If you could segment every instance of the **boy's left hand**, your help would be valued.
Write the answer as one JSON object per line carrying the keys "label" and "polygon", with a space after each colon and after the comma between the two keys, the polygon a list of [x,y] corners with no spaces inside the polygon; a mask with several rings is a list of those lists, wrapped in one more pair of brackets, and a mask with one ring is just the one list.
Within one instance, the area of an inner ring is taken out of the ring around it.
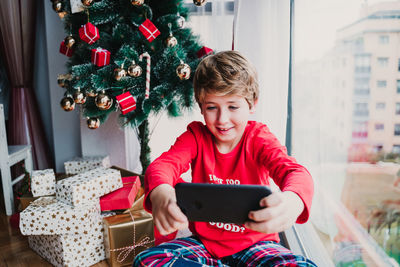
{"label": "boy's left hand", "polygon": [[253,220],[245,223],[245,227],[263,233],[275,233],[283,231],[291,227],[296,221],[298,217],[302,212],[304,208],[304,203],[296,193],[289,191],[285,191],[283,192],[274,192],[260,201],[260,207],[266,207],[256,211],[251,211],[249,214],[249,219]]}

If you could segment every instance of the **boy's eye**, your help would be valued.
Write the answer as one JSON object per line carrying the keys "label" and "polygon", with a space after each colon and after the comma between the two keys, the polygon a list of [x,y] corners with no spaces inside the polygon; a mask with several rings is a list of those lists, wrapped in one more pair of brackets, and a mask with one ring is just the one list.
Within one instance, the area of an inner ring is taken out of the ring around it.
{"label": "boy's eye", "polygon": [[229,109],[234,110],[238,109],[240,107],[234,106],[229,106]]}
{"label": "boy's eye", "polygon": [[217,108],[214,106],[209,106],[205,108],[208,110],[213,110]]}

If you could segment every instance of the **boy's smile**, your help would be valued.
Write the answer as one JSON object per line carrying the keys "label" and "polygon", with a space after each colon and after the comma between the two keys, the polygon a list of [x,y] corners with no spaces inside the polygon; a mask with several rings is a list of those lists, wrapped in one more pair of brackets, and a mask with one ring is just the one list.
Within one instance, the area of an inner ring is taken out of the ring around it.
{"label": "boy's smile", "polygon": [[207,127],[215,137],[215,142],[218,149],[221,153],[227,153],[233,150],[233,149],[239,142],[245,130],[248,120],[250,114],[254,113],[254,104],[252,108],[250,108],[248,103],[244,97],[236,95],[219,96],[214,94],[206,94],[204,101],[201,105],[201,113],[202,113]]}

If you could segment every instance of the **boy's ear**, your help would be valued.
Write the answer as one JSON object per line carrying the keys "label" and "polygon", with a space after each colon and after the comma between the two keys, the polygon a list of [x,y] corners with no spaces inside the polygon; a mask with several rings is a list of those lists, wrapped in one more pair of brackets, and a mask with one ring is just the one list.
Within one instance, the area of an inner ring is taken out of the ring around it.
{"label": "boy's ear", "polygon": [[254,114],[256,110],[256,107],[258,103],[258,99],[256,99],[253,104],[253,105],[250,109],[250,114]]}

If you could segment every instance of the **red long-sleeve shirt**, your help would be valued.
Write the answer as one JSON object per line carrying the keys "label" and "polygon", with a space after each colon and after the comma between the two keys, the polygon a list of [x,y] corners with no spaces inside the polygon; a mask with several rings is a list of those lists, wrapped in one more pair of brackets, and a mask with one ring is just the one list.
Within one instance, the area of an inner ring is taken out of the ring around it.
{"label": "red long-sleeve shirt", "polygon": [[[161,184],[168,184],[172,186],[183,181],[179,176],[188,170],[191,164],[193,183],[236,184],[254,184],[269,185],[268,177],[272,178],[282,191],[291,191],[297,193],[304,203],[304,210],[298,218],[296,223],[303,223],[308,220],[313,194],[313,181],[308,171],[302,166],[296,163],[295,159],[287,155],[286,149],[269,130],[265,124],[249,121],[240,142],[231,152],[224,154],[219,152],[214,142],[211,132],[200,122],[193,122],[188,125],[187,131],[177,138],[175,144],[152,163],[148,168],[145,175],[145,209],[151,212],[151,203],[148,195],[154,188]],[[245,228],[241,225],[219,223],[197,222],[191,222],[189,226],[191,232],[197,235],[211,254],[218,258],[234,254],[262,240],[270,240],[279,242],[279,237],[277,233],[265,234]]]}

